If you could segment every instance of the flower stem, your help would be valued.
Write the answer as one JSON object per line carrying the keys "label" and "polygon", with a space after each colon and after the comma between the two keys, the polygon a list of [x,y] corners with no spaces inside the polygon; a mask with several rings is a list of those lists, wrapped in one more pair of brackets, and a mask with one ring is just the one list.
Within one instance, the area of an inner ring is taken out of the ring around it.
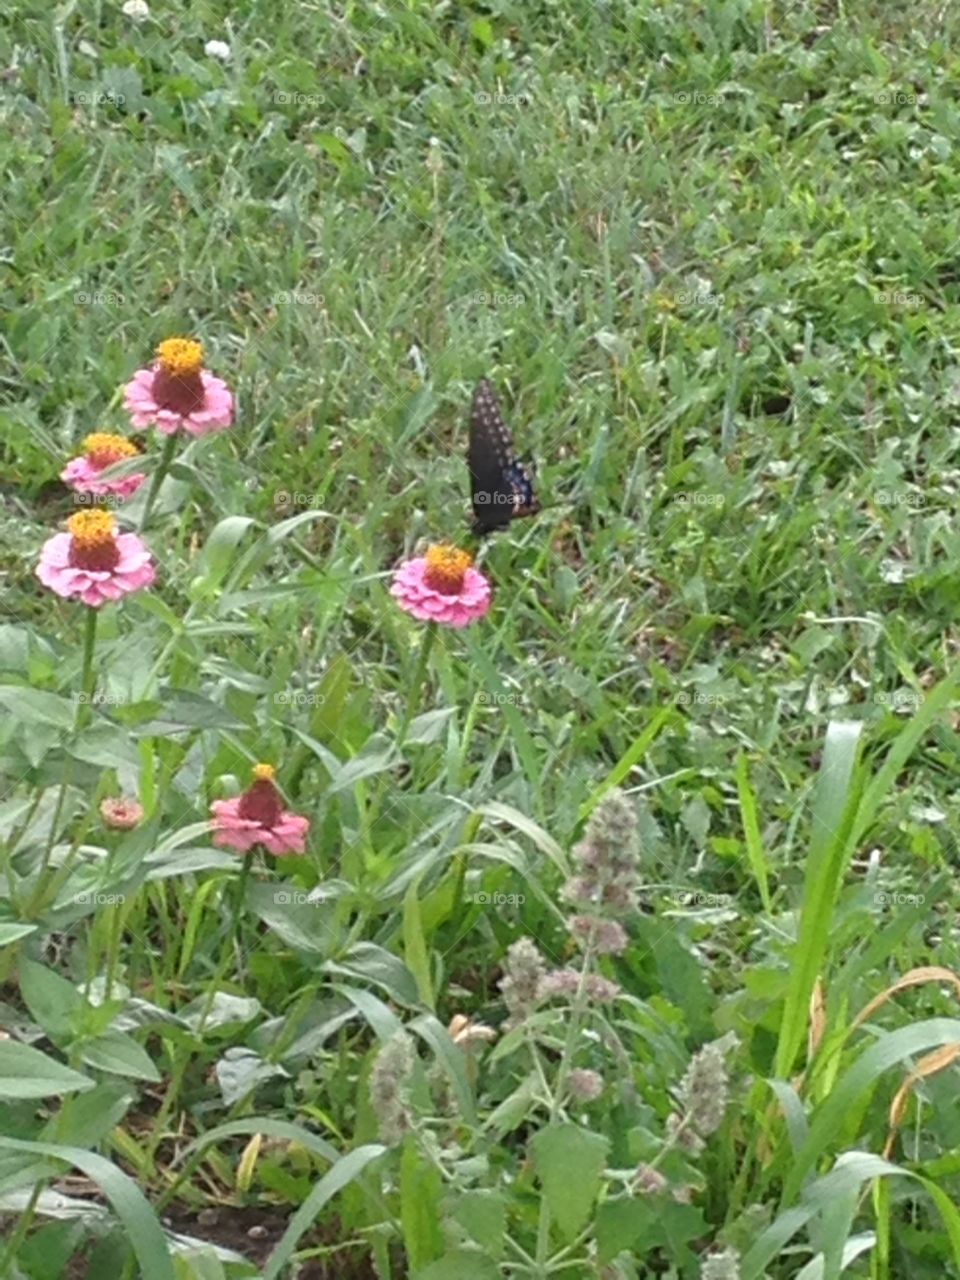
{"label": "flower stem", "polygon": [[75,721],[75,730],[81,730],[90,718],[96,679],[93,661],[95,648],[98,616],[98,608],[87,607],[86,612],[81,677],[81,692],[79,697]]}
{"label": "flower stem", "polygon": [[[396,752],[400,754],[411,724],[419,709],[422,690],[437,629],[437,623],[429,622],[420,645],[413,677],[394,744]],[[369,807],[365,827],[367,842],[372,850],[373,846],[372,831],[383,805],[387,789],[390,784],[390,773],[386,772],[381,775]]]}
{"label": "flower stem", "polygon": [[437,632],[437,624],[431,621],[427,626],[419,651],[415,670],[404,713],[398,730],[395,744],[398,751],[402,748],[411,724],[419,709],[421,697],[430,655]]}
{"label": "flower stem", "polygon": [[145,502],[138,529],[143,532],[147,524],[161,486],[172,462],[177,446],[177,433],[173,432],[166,437],[161,457],[152,475],[150,485]]}

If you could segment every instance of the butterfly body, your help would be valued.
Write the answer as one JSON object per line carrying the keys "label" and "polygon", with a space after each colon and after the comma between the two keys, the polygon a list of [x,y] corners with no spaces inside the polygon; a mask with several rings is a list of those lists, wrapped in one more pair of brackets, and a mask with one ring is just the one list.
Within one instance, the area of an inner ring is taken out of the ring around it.
{"label": "butterfly body", "polygon": [[474,391],[471,411],[468,455],[475,534],[480,535],[508,527],[512,519],[535,514],[540,507],[530,474],[516,457],[511,434],[503,420],[496,397],[489,382],[483,378]]}

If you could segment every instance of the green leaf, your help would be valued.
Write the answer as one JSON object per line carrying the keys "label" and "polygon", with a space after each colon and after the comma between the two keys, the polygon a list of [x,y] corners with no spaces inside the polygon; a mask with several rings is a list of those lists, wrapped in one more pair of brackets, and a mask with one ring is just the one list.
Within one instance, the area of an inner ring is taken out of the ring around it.
{"label": "green leaf", "polygon": [[486,818],[505,823],[531,840],[557,867],[563,875],[568,876],[570,872],[569,863],[565,852],[557,842],[540,826],[523,813],[513,807],[500,802],[490,802],[479,807],[478,811]]}
{"label": "green leaf", "polygon": [[25,957],[19,961],[18,970],[21,994],[31,1016],[55,1043],[66,1042],[77,1029],[77,1019],[86,1002],[71,983],[47,967]]}
{"label": "green leaf", "polygon": [[667,706],[654,715],[645,728],[626,750],[602,783],[597,786],[580,808],[579,819],[585,820],[608,791],[620,785],[634,767],[645,754],[666,724],[675,714],[673,706]]}
{"label": "green leaf", "polygon": [[806,1033],[810,999],[824,960],[833,926],[833,914],[840,883],[852,850],[849,838],[856,810],[855,775],[858,747],[862,724],[854,722],[833,722],[828,727],[821,765],[812,805],[812,835],[805,873],[803,902],[797,940],[790,963],[791,981],[782,1016],[774,1073],[784,1079],[789,1076]]}
{"label": "green leaf", "polygon": [[439,1260],[433,1263],[418,1275],[416,1280],[499,1280],[501,1272],[492,1259],[481,1253],[464,1249],[449,1253]]}
{"label": "green leaf", "polygon": [[37,721],[64,730],[72,728],[75,718],[75,709],[71,702],[52,693],[24,686],[4,685],[0,687],[0,706],[6,707],[9,712],[22,723],[30,724]]}
{"label": "green leaf", "polygon": [[598,1248],[598,1262],[602,1268],[623,1251],[631,1249],[641,1236],[648,1235],[658,1216],[658,1206],[647,1200],[627,1196],[606,1200],[597,1209],[595,1231]]}
{"label": "green leaf", "polygon": [[547,1127],[535,1135],[531,1143],[536,1171],[541,1183],[553,1220],[563,1237],[569,1241],[575,1238],[587,1221],[598,1191],[609,1148],[609,1140],[572,1123]]}
{"label": "green leaf", "polygon": [[328,957],[339,942],[339,931],[335,923],[336,905],[306,902],[304,893],[279,881],[268,884],[248,884],[246,899],[248,904],[276,935],[294,949]]}
{"label": "green leaf", "polygon": [[344,975],[354,978],[364,978],[386,990],[393,998],[408,1006],[416,1006],[419,1000],[416,982],[405,964],[383,948],[371,942],[358,942],[335,961],[327,961],[324,966],[325,971]]}
{"label": "green leaf", "polygon": [[444,1246],[440,1223],[440,1201],[442,1190],[442,1181],[438,1168],[420,1153],[416,1139],[409,1135],[404,1141],[400,1164],[400,1196],[401,1222],[404,1245],[411,1270],[415,1274],[423,1267],[441,1256]]}
{"label": "green leaf", "polygon": [[368,1144],[357,1148],[340,1158],[325,1174],[293,1217],[282,1238],[271,1255],[263,1273],[263,1280],[279,1280],[301,1237],[309,1228],[326,1203],[358,1177],[369,1164],[385,1153],[386,1148],[379,1144]]}
{"label": "green leaf", "polygon": [[506,1228],[506,1208],[503,1196],[498,1192],[483,1190],[460,1192],[456,1197],[453,1215],[470,1237],[497,1261],[503,1256]]}
{"label": "green leaf", "polygon": [[191,584],[190,595],[194,600],[214,594],[226,575],[241,540],[254,521],[251,517],[232,515],[218,522],[205,542],[197,562],[197,575]]}
{"label": "green leaf", "polygon": [[909,1058],[916,1058],[935,1048],[960,1041],[960,1020],[937,1018],[912,1024],[880,1036],[839,1079],[825,1100],[817,1109],[810,1124],[808,1137],[794,1157],[784,1181],[782,1204],[789,1205],[799,1196],[805,1178],[842,1130],[845,1117],[883,1072]]}
{"label": "green leaf", "polygon": [[64,1100],[58,1112],[48,1122],[40,1136],[43,1140],[56,1141],[78,1147],[91,1148],[105,1139],[113,1128],[120,1123],[136,1096],[129,1087],[114,1081],[104,1081],[90,1091],[74,1095]]}
{"label": "green leaf", "polygon": [[209,1130],[183,1150],[181,1158],[185,1160],[224,1139],[241,1135],[261,1134],[298,1143],[332,1164],[339,1159],[340,1153],[326,1140],[297,1124],[265,1117],[251,1117],[228,1122]]}
{"label": "green leaf", "polygon": [[251,1049],[238,1045],[228,1049],[215,1068],[224,1106],[232,1106],[253,1091],[258,1085],[276,1077],[287,1077],[288,1073],[280,1065],[266,1061]]}
{"label": "green leaf", "polygon": [[429,956],[422,928],[419,905],[419,879],[409,885],[404,898],[403,921],[404,958],[408,968],[415,978],[420,999],[430,1009],[434,1008]]}
{"label": "green leaf", "polygon": [[446,1071],[463,1117],[471,1126],[477,1123],[473,1092],[467,1075],[465,1054],[454,1042],[446,1028],[431,1014],[424,1014],[410,1021],[407,1029],[421,1037],[433,1051],[438,1061]]}
{"label": "green leaf", "polygon": [[66,1067],[40,1051],[14,1041],[0,1041],[0,1098],[37,1098],[95,1088],[95,1081]]}
{"label": "green leaf", "polygon": [[94,1153],[75,1147],[48,1143],[20,1141],[0,1135],[0,1148],[56,1158],[76,1167],[99,1185],[120,1222],[137,1258],[142,1280],[176,1280],[174,1269],[165,1235],[149,1204],[134,1182],[108,1160]]}
{"label": "green leaf", "polygon": [[89,1066],[121,1076],[153,1082],[159,1082],[161,1077],[149,1055],[133,1038],[120,1031],[111,1030],[81,1044],[80,1053],[82,1060]]}
{"label": "green leaf", "polygon": [[76,759],[105,768],[120,768],[130,765],[136,766],[139,762],[138,748],[128,733],[117,725],[109,724],[96,724],[88,727],[67,746],[68,753]]}
{"label": "green leaf", "polygon": [[768,877],[768,870],[758,822],[756,800],[749,778],[749,765],[745,753],[740,753],[737,759],[736,770],[736,779],[746,848],[750,867],[758,886],[764,910],[769,913],[772,909]]}
{"label": "green leaf", "polygon": [[364,750],[336,769],[328,788],[328,794],[332,795],[351,788],[358,782],[390,770],[397,762],[397,754],[391,746],[384,750]]}
{"label": "green leaf", "polygon": [[8,945],[36,931],[39,926],[28,923],[0,923],[0,947]]}

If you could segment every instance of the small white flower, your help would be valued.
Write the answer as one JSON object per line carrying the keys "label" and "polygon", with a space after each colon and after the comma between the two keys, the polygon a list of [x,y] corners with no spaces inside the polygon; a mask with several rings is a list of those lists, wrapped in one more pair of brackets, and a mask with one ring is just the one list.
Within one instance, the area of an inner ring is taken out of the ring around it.
{"label": "small white flower", "polygon": [[150,14],[149,7],[145,0],[126,0],[122,7],[122,11],[125,16],[138,23],[142,22],[149,18]]}
{"label": "small white flower", "polygon": [[231,50],[228,44],[219,40],[208,40],[204,46],[204,51],[207,56],[215,58],[225,62],[228,61],[231,55]]}

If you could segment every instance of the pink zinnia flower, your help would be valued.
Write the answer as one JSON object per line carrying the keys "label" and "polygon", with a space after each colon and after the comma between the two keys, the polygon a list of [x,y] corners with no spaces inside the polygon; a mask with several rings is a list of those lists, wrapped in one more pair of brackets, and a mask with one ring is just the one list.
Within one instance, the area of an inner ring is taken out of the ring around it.
{"label": "pink zinnia flower", "polygon": [[145,475],[139,472],[114,478],[102,478],[101,473],[117,463],[137,455],[139,451],[131,442],[120,436],[99,432],[87,436],[83,442],[83,455],[72,459],[61,473],[61,479],[77,492],[100,496],[109,495],[124,499],[130,497],[144,481]]}
{"label": "pink zinnia flower", "polygon": [[43,546],[36,572],[42,583],[64,598],[77,597],[85,604],[96,607],[153,583],[155,571],[149,551],[137,536],[131,533],[118,534],[113,516],[100,508],[77,513],[67,521],[68,532],[54,535]]}
{"label": "pink zinnia flower", "polygon": [[172,338],[160,343],[156,352],[157,360],[151,367],[138,370],[124,389],[124,401],[134,427],[141,428],[153,424],[164,434],[172,434],[181,429],[193,435],[199,435],[229,427],[233,417],[233,396],[224,382],[203,368],[203,348],[201,343],[190,339]]}
{"label": "pink zinnia flower", "polygon": [[269,764],[257,764],[253,771],[253,783],[240,797],[213,802],[211,806],[214,845],[245,853],[259,844],[275,856],[305,853],[305,839],[309,829],[309,820],[284,810],[281,797],[274,783],[275,770]]}
{"label": "pink zinnia flower", "polygon": [[404,562],[396,571],[390,590],[400,607],[420,621],[434,621],[457,628],[463,627],[485,615],[490,606],[491,594],[490,584],[483,574],[472,567],[472,558],[468,553],[446,545],[436,545],[428,548],[425,556]]}
{"label": "pink zinnia flower", "polygon": [[137,827],[143,818],[144,810],[137,800],[127,798],[112,797],[103,799],[100,805],[100,813],[105,826],[112,829],[121,830],[131,830]]}

